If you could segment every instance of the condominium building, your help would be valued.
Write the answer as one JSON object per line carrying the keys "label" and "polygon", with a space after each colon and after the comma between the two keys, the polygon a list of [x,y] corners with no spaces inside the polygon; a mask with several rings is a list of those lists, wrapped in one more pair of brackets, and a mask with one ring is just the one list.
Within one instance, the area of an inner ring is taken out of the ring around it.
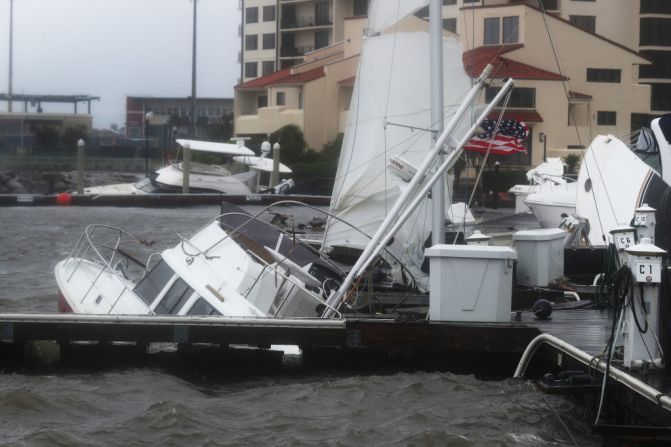
{"label": "condominium building", "polygon": [[327,47],[344,39],[344,21],[347,17],[366,16],[368,0],[241,0],[242,24],[240,28],[241,42],[240,60],[241,66],[241,81],[246,81],[284,69],[302,62],[304,55],[312,51]]}
{"label": "condominium building", "polygon": [[[526,4],[548,12],[552,16],[561,18],[590,33],[598,35],[637,52],[652,63],[642,64],[636,73],[638,81],[651,86],[650,112],[654,115],[671,112],[671,1],[667,0],[443,0],[443,11],[445,27],[454,31],[460,30],[461,39],[466,49],[473,49],[477,34],[462,34],[464,30],[474,27],[473,20],[477,17],[472,10],[479,8],[488,8],[501,5],[513,5]],[[568,62],[571,58],[571,52],[566,52],[560,62]],[[489,39],[495,34],[494,25],[490,20]],[[579,52],[575,48],[573,53]]]}
{"label": "condominium building", "polygon": [[[504,117],[525,121],[531,130],[527,154],[507,158],[505,163],[537,164],[547,156],[561,156],[586,147],[596,134],[624,135],[637,128],[639,123],[661,110],[650,106],[670,97],[650,98],[655,87],[642,83],[659,79],[642,76],[650,71],[658,74],[666,66],[646,58],[632,42],[639,40],[638,24],[643,22],[643,12],[639,22],[639,8],[655,2],[640,0],[544,0],[545,14],[538,1],[490,0],[484,1],[443,0],[443,27],[454,33],[464,46],[464,66],[474,79],[488,62],[495,66],[495,83],[484,92],[483,99],[491,99],[504,79],[511,76],[517,82]],[[305,55],[301,64],[242,83],[236,87],[235,132],[242,135],[272,133],[284,124],[295,124],[303,129],[309,146],[318,149],[344,129],[360,48],[364,19],[343,20],[344,37],[342,41]],[[591,13],[588,7],[593,8],[596,20],[588,19]],[[599,33],[602,26],[606,35]],[[656,47],[653,51],[665,51]]]}

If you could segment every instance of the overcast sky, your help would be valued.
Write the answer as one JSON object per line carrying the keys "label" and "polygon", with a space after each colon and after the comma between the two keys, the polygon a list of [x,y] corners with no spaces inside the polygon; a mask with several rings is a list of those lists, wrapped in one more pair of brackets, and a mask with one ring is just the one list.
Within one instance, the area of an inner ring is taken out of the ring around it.
{"label": "overcast sky", "polygon": [[[14,55],[13,94],[85,94],[101,97],[100,102],[91,103],[95,128],[108,128],[113,123],[124,126],[125,95],[168,96],[191,96],[192,4],[190,0],[14,0]],[[231,97],[240,72],[237,56],[240,46],[238,31],[240,16],[237,0],[198,0],[197,97]],[[0,93],[8,92],[9,18],[10,0],[0,0]],[[23,105],[15,103],[14,110],[22,110]],[[7,105],[3,103],[0,107],[4,112]],[[46,113],[50,106],[42,106]],[[80,104],[80,112],[86,105]]]}

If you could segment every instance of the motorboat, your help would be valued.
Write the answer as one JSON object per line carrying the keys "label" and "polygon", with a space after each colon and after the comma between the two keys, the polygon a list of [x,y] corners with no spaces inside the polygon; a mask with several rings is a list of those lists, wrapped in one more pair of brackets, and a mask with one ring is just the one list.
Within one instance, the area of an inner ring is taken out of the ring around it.
{"label": "motorboat", "polygon": [[[333,264],[309,246],[269,225],[241,213],[234,212],[213,220],[187,238],[181,238],[177,244],[158,253],[152,251],[151,243],[117,228],[104,225],[91,225],[85,229],[69,256],[55,265],[55,275],[59,291],[59,311],[89,314],[173,315],[220,315],[242,317],[317,317],[323,312],[328,294],[338,285],[343,273]],[[263,235],[255,240],[248,236],[252,233]]]}
{"label": "motorboat", "polygon": [[[269,151],[262,151],[262,156],[256,156],[252,150],[244,146],[244,140],[238,140],[236,144],[184,139],[177,139],[177,144],[182,148],[188,148],[191,152],[202,153],[224,158],[226,163],[206,163],[193,161],[189,161],[189,193],[213,193],[233,195],[248,195],[258,193],[268,193],[283,194],[289,192],[294,186],[293,179],[285,178],[276,185],[269,186],[270,177],[275,167],[272,158],[268,158]],[[149,178],[136,183],[107,185],[85,188],[84,194],[123,194],[172,193],[183,192],[185,162],[175,161],[151,174]],[[277,166],[279,176],[285,176],[292,173],[292,169],[279,162]]]}
{"label": "motorboat", "polygon": [[571,182],[569,183],[550,185],[540,185],[537,191],[530,194],[523,200],[525,204],[533,213],[539,222],[542,228],[555,228],[559,227],[563,219],[567,216],[575,213],[576,207],[577,182]]}
{"label": "motorboat", "polygon": [[526,198],[532,194],[551,189],[555,186],[564,185],[569,182],[564,175],[564,166],[560,157],[548,157],[546,161],[527,171],[526,176],[528,183],[524,184],[516,184],[507,191],[515,196],[515,213],[529,213],[533,212],[525,202]]}

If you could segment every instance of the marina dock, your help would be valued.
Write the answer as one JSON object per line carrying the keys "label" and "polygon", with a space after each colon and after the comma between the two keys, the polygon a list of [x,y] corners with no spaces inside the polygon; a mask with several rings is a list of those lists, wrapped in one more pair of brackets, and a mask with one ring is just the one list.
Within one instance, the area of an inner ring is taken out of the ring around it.
{"label": "marina dock", "polygon": [[178,193],[168,194],[85,195],[62,193],[49,195],[27,194],[0,194],[0,206],[94,206],[135,207],[176,207],[214,205],[220,205],[222,201],[238,205],[266,205],[283,200],[293,200],[316,206],[328,206],[331,196],[303,195],[288,195],[266,194],[238,195],[212,194],[203,193],[183,194]]}

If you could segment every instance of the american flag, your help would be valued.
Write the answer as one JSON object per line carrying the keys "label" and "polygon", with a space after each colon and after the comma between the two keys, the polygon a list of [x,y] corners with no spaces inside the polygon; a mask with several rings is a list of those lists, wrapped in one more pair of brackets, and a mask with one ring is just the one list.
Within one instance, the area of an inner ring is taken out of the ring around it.
{"label": "american flag", "polygon": [[521,144],[527,139],[529,132],[528,126],[523,122],[515,120],[501,120],[498,131],[495,136],[497,120],[484,120],[481,124],[482,132],[478,134],[466,143],[463,149],[465,150],[483,153],[487,152],[491,146],[491,154],[503,155],[507,155],[519,152],[526,153],[526,148]]}

